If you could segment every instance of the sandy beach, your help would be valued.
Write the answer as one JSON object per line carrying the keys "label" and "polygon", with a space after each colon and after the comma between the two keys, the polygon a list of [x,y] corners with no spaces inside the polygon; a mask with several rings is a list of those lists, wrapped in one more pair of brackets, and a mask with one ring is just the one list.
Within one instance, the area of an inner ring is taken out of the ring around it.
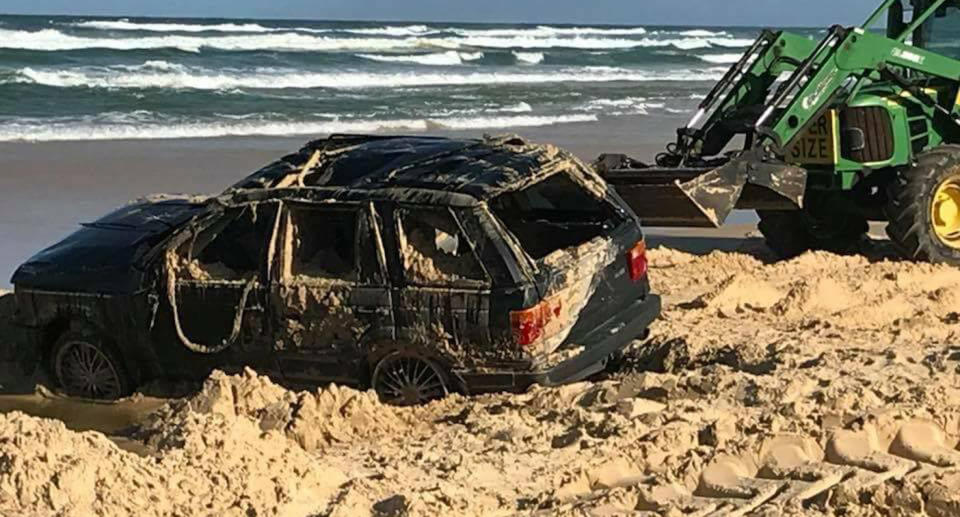
{"label": "sandy beach", "polygon": [[200,508],[219,515],[532,515],[545,516],[658,515],[957,515],[960,508],[960,416],[956,402],[960,398],[957,308],[960,276],[955,268],[884,260],[880,255],[843,257],[818,252],[775,264],[763,247],[740,240],[742,251],[693,255],[663,247],[650,251],[652,287],[664,296],[664,313],[648,342],[635,342],[618,372],[560,388],[534,388],[522,395],[452,396],[422,407],[403,409],[380,404],[375,394],[332,385],[297,394],[251,371],[232,376],[214,372],[199,392],[165,401],[137,395],[110,406],[73,403],[42,389],[32,396],[0,397],[11,412],[0,417],[0,515],[192,515]]}

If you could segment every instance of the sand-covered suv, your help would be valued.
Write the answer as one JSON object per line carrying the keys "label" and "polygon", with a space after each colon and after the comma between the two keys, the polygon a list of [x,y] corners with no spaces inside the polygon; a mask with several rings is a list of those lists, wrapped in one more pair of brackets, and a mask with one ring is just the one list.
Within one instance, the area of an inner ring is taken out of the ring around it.
{"label": "sand-covered suv", "polygon": [[533,145],[515,136],[481,140],[420,137],[336,136],[308,143],[303,149],[263,168],[220,195],[208,198],[154,197],[118,209],[31,258],[13,276],[20,325],[29,331],[31,347],[65,392],[96,398],[116,398],[147,380],[164,377],[203,377],[212,370],[249,366],[289,384],[343,383],[373,387],[386,400],[404,405],[436,398],[454,390],[468,393],[524,389],[534,383],[549,385],[583,379],[604,367],[606,359],[645,334],[660,310],[660,299],[649,292],[644,242],[637,217],[597,174],[568,153],[551,146]]}

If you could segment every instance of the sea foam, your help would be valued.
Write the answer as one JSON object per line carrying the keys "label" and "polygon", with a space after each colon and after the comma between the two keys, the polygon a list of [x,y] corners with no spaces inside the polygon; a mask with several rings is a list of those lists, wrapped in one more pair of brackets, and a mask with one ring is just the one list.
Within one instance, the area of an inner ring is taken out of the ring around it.
{"label": "sea foam", "polygon": [[597,121],[596,115],[562,115],[552,116],[516,115],[514,116],[422,119],[321,121],[242,121],[162,124],[91,122],[53,122],[45,121],[41,124],[18,122],[0,124],[0,141],[52,141],[85,140],[139,139],[189,138],[235,136],[261,136],[318,135],[355,132],[426,131],[441,129],[468,130],[543,126],[566,123]]}
{"label": "sea foam", "polygon": [[639,82],[662,81],[709,81],[721,78],[725,69],[717,68],[665,71],[659,72],[625,68],[605,67],[586,67],[537,72],[509,71],[497,72],[490,71],[442,73],[416,71],[404,72],[369,72],[347,71],[327,73],[265,68],[230,72],[174,66],[164,62],[149,62],[139,67],[114,68],[92,67],[75,69],[49,70],[28,67],[18,70],[15,81],[58,87],[133,88],[155,88],[213,90],[225,90],[241,88],[265,89],[306,88],[380,88],[426,86],[553,83],[558,82],[603,82],[626,81]]}
{"label": "sea foam", "polygon": [[483,58],[484,54],[480,52],[473,53],[467,52],[448,51],[441,53],[403,55],[384,55],[358,54],[359,57],[374,61],[390,63],[409,63],[433,66],[456,65],[464,64],[464,62],[475,61]]}
{"label": "sea foam", "polygon": [[297,32],[276,32],[211,36],[170,34],[159,36],[131,37],[97,37],[79,36],[52,29],[32,31],[0,29],[0,48],[46,51],[58,51],[96,48],[122,50],[134,50],[168,48],[197,53],[205,48],[234,51],[270,50],[304,52],[363,50],[405,50],[434,48],[448,50],[487,48],[496,49],[535,49],[564,48],[594,50],[654,47],[672,47],[684,49],[719,47],[727,48],[748,47],[752,40],[728,38],[649,38],[633,39],[618,37],[542,37],[526,34],[504,37],[484,35],[434,38],[428,37],[375,37],[363,38],[305,34]]}

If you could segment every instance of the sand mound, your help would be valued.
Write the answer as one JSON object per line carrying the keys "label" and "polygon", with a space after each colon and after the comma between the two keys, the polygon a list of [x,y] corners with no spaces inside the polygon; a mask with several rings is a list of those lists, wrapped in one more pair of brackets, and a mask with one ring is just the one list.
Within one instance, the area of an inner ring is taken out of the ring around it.
{"label": "sand mound", "polygon": [[[918,342],[934,340],[945,343],[957,335],[960,270],[944,266],[903,262],[870,262],[862,257],[842,257],[821,252],[805,254],[791,261],[766,265],[743,255],[716,253],[678,262],[663,270],[654,268],[651,277],[654,290],[668,293],[665,317],[655,325],[653,344],[674,350],[679,346],[692,356],[731,355],[754,362],[776,356],[783,347],[802,346],[810,349],[811,342],[829,346],[835,342],[846,341],[848,346],[879,347],[900,346],[915,348]],[[676,360],[678,365],[701,364],[692,360]]]}
{"label": "sand mound", "polygon": [[775,313],[787,317],[801,318],[812,316],[830,316],[841,312],[857,304],[857,300],[853,292],[844,284],[830,277],[817,277],[810,279],[805,279],[792,283],[786,297],[778,303]]}
{"label": "sand mound", "polygon": [[699,297],[694,303],[715,312],[720,316],[727,317],[734,317],[739,314],[762,311],[774,306],[783,296],[780,291],[768,283],[743,274],[735,274],[722,282],[714,289]]}
{"label": "sand mound", "polygon": [[228,418],[225,413],[189,412],[161,426],[155,419],[152,423],[162,438],[147,440],[157,447],[157,458],[142,457],[121,450],[101,434],[93,432],[81,433],[70,431],[57,421],[33,418],[19,413],[0,415],[0,489],[0,510],[51,515],[89,516],[164,515],[303,515],[323,511],[347,478],[336,468],[317,464],[303,449],[275,432],[265,432],[251,418]]}
{"label": "sand mound", "polygon": [[200,416],[213,416],[228,425],[238,421],[250,422],[262,432],[286,436],[305,450],[311,451],[324,448],[336,443],[348,443],[360,439],[369,440],[394,434],[401,430],[429,424],[417,418],[424,408],[405,411],[381,404],[374,392],[362,392],[333,385],[313,393],[289,391],[247,368],[242,375],[231,376],[215,371],[207,380],[199,393],[185,399],[175,401],[147,419],[138,431],[138,436],[150,445],[162,449],[168,447],[182,447],[191,436],[189,426]]}
{"label": "sand mound", "polygon": [[688,264],[696,259],[696,255],[691,254],[664,247],[658,247],[647,251],[648,262],[651,267],[661,269]]}

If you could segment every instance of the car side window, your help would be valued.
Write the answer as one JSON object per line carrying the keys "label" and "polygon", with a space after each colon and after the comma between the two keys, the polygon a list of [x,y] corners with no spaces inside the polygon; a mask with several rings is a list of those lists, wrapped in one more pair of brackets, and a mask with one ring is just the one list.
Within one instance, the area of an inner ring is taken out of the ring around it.
{"label": "car side window", "polygon": [[187,241],[178,249],[181,275],[189,279],[200,281],[237,281],[257,278],[264,269],[267,245],[272,236],[275,222],[275,207],[261,208],[250,205],[243,207],[229,210],[218,220],[198,233],[194,238]]}
{"label": "car side window", "polygon": [[376,283],[382,278],[375,239],[371,231],[369,211],[362,206],[294,205],[288,207],[287,233],[288,249],[284,276],[296,283],[305,283],[331,281],[354,283]]}
{"label": "car side window", "polygon": [[462,286],[474,286],[489,283],[488,275],[474,253],[471,242],[467,239],[457,221],[447,209],[421,209],[405,208],[397,211],[397,232],[400,256],[406,279],[411,283],[419,285]]}
{"label": "car side window", "polygon": [[295,280],[314,279],[341,280],[351,282],[357,281],[359,277],[357,259],[357,214],[355,210],[329,209],[301,206],[290,206],[289,230],[292,241],[290,269],[290,274]]}

